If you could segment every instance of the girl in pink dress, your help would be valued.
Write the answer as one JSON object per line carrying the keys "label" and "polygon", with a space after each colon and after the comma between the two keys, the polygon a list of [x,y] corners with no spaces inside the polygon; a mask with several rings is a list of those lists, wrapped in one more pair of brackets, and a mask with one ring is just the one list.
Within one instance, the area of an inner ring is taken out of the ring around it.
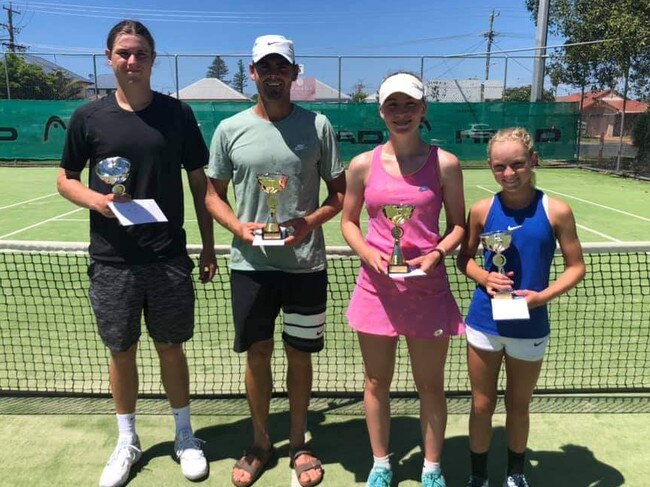
{"label": "girl in pink dress", "polygon": [[[385,79],[379,90],[380,113],[389,131],[389,142],[356,157],[350,162],[342,218],[342,233],[351,248],[359,255],[362,264],[357,283],[346,314],[351,328],[357,332],[365,368],[364,400],[367,424],[374,461],[367,483],[368,487],[387,487],[391,485],[392,472],[389,460],[390,409],[389,390],[394,369],[397,341],[401,335],[406,338],[415,382],[420,399],[420,418],[423,435],[424,459],[422,485],[426,487],[446,487],[440,464],[447,414],[444,392],[444,366],[450,337],[463,333],[464,327],[460,312],[450,290],[444,263],[445,256],[459,245],[464,235],[465,210],[461,167],[455,155],[421,141],[419,127],[426,110],[423,83],[411,73],[397,73]],[[391,232],[393,226],[383,214],[382,207],[388,204],[409,204],[414,206],[412,216],[402,227],[401,247],[408,266],[425,271],[423,276],[395,278],[389,276],[387,268],[394,242]],[[369,217],[367,236],[363,236],[359,220],[364,203]],[[447,227],[442,235],[438,227],[439,215],[444,206]]]}

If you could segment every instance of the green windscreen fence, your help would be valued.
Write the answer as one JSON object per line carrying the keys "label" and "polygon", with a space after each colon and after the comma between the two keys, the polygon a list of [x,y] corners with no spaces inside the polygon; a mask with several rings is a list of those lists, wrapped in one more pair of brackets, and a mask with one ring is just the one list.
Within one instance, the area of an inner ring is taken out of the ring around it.
{"label": "green windscreen fence", "polygon": [[[454,153],[463,161],[484,160],[487,141],[500,127],[525,126],[534,138],[537,150],[542,159],[573,160],[576,154],[578,107],[575,103],[545,103],[487,102],[483,103],[429,103],[421,128],[422,138]],[[74,110],[86,101],[0,100],[0,160],[58,160],[61,154],[67,125]],[[305,108],[325,114],[330,120],[338,135],[343,160],[348,161],[356,155],[386,141],[388,135],[376,104],[364,104],[311,102],[301,104]],[[216,127],[222,120],[251,106],[245,102],[190,102],[208,145]]]}

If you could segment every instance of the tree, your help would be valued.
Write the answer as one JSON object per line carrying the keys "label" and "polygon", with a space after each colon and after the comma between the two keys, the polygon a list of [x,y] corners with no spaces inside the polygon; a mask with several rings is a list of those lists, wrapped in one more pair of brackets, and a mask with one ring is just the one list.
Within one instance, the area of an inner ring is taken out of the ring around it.
{"label": "tree", "polygon": [[243,90],[247,84],[248,77],[248,73],[242,60],[243,59],[239,59],[237,65],[237,71],[234,75],[231,84],[232,87],[238,91],[243,94]]}
{"label": "tree", "polygon": [[65,99],[78,98],[85,87],[82,82],[69,78],[61,71],[56,71],[52,73],[46,73],[40,66],[25,62],[20,56],[7,54],[4,60],[7,64],[6,72],[4,62],[0,62],[0,98],[8,98],[6,78],[8,74],[9,81],[9,93],[12,99]]}
{"label": "tree", "polygon": [[83,82],[77,79],[73,79],[66,77],[62,71],[58,70],[51,74],[55,96],[56,99],[66,100],[71,99],[76,99],[80,97],[79,95],[84,91],[86,87]]}
{"label": "tree", "polygon": [[229,71],[228,67],[220,56],[216,56],[209,67],[207,72],[206,77],[212,78],[216,78],[222,81],[226,82],[226,76]]}
{"label": "tree", "polygon": [[[634,0],[621,0],[614,2],[607,0],[554,0],[550,3],[549,18],[549,30],[551,34],[565,38],[566,44],[591,41],[603,39],[603,43],[567,47],[560,52],[552,54],[548,67],[549,74],[554,84],[562,83],[578,87],[588,86],[593,90],[598,90],[615,87],[620,79],[629,79],[629,87],[639,97],[647,96],[650,92],[650,86],[647,82],[650,72],[650,2]],[[539,0],[525,0],[528,9],[536,20]]]}
{"label": "tree", "polygon": [[350,95],[351,99],[351,102],[356,103],[364,103],[366,99],[369,95],[366,91],[366,86],[362,80],[360,80],[355,84],[353,86],[353,91]]}
{"label": "tree", "polygon": [[[511,87],[505,89],[503,94],[502,101],[507,102],[529,102],[531,93],[531,85],[525,85],[527,86]],[[552,91],[544,89],[542,99],[544,101],[554,101],[554,96]]]}

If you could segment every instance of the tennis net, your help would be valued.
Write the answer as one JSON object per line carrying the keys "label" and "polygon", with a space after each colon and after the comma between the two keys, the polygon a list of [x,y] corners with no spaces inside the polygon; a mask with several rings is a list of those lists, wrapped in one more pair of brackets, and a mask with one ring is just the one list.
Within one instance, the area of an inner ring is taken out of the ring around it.
{"label": "tennis net", "polygon": [[[67,244],[0,241],[0,395],[105,396],[109,394],[107,366],[109,356],[98,337],[94,318],[87,296],[87,274],[88,258],[85,244]],[[588,273],[584,281],[548,306],[552,327],[551,341],[536,393],[583,393],[650,392],[650,325],[650,243],[608,245],[592,244],[584,247]],[[243,378],[245,355],[232,352],[233,338],[227,248],[218,248],[218,273],[212,283],[195,285],[197,294],[195,336],[185,346],[190,366],[192,397],[242,397],[245,393]],[[347,248],[328,248],[329,270],[329,293],[325,350],[316,356],[314,363],[314,396],[360,396],[363,386],[363,366],[355,335],[347,326],[345,312],[360,262]],[[163,395],[156,353],[144,329],[138,356],[141,396],[156,397]],[[446,369],[446,390],[449,395],[465,395],[470,389],[466,370],[465,339],[457,338],[451,342]],[[392,391],[395,397],[416,395],[405,345],[400,341]],[[455,269],[454,258],[447,258],[447,265],[451,287],[463,312],[467,309],[474,285]],[[273,359],[274,395],[286,396],[284,355],[279,345]],[[563,270],[563,262],[560,254],[555,260],[551,278]],[[190,248],[195,260],[197,249]]]}

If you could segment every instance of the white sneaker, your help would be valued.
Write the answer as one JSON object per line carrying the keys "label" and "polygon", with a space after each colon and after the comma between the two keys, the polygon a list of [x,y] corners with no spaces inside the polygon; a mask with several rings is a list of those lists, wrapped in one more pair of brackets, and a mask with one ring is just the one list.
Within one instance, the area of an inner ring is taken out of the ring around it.
{"label": "white sneaker", "polygon": [[202,450],[201,444],[203,441],[197,438],[188,430],[184,430],[175,438],[174,450],[181,467],[183,475],[189,480],[197,480],[206,477],[208,473],[208,466],[207,461]]}
{"label": "white sneaker", "polygon": [[141,458],[142,454],[138,437],[136,435],[132,442],[123,441],[119,441],[116,447],[103,470],[99,483],[99,487],[120,487],[125,483],[129,476],[131,467]]}
{"label": "white sneaker", "polygon": [[507,476],[504,482],[503,487],[529,487],[529,485],[524,475],[525,474],[512,474],[514,475]]}

